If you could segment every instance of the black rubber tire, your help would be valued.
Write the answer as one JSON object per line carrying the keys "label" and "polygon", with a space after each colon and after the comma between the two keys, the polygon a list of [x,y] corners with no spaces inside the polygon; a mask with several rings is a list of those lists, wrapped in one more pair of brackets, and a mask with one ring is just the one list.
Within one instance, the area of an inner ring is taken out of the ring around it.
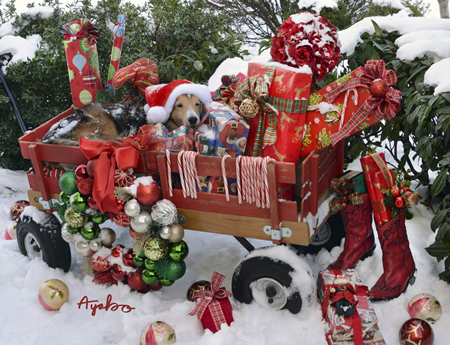
{"label": "black rubber tire", "polygon": [[311,242],[309,246],[303,248],[302,254],[317,254],[324,247],[327,251],[331,251],[335,247],[340,245],[342,240],[345,236],[345,231],[340,213],[338,213],[328,218],[327,222],[331,229],[331,235],[329,239],[326,243],[319,245],[314,245],[314,242]]}
{"label": "black rubber tire", "polygon": [[38,224],[30,216],[24,216],[19,219],[17,225],[17,239],[20,251],[23,255],[28,256],[25,241],[27,234],[31,234],[35,238],[38,243],[37,244],[42,252],[43,261],[46,262],[49,267],[62,269],[65,273],[69,271],[71,264],[71,256],[69,244],[62,239],[61,234],[61,225],[58,219],[52,214],[46,216],[45,221]]}
{"label": "black rubber tire", "polygon": [[[252,257],[241,262],[235,270],[232,279],[232,292],[235,299],[243,303],[249,304],[254,300],[250,284],[262,278],[272,278],[285,287],[290,288],[292,284],[292,278],[289,273],[293,271],[293,268],[287,263],[279,261],[274,261],[271,257],[258,256],[256,257]],[[298,291],[291,294],[287,299],[286,303],[282,309],[286,309],[295,314],[300,313],[302,306],[302,299],[300,294]]]}

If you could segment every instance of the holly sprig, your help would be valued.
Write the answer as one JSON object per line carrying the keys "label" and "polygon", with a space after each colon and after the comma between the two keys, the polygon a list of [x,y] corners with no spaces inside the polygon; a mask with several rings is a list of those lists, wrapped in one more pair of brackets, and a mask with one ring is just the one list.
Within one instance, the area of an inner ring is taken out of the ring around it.
{"label": "holly sprig", "polygon": [[383,200],[385,205],[391,209],[391,217],[393,218],[397,216],[400,212],[404,212],[408,210],[408,205],[405,201],[403,197],[405,192],[409,191],[409,187],[407,187],[403,184],[398,185],[400,186],[394,185],[389,189],[381,189],[381,191],[385,196]]}

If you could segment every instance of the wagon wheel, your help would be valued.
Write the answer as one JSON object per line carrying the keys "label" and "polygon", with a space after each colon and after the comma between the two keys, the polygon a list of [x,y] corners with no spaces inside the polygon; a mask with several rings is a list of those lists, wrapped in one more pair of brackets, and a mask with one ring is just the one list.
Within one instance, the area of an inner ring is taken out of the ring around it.
{"label": "wagon wheel", "polygon": [[316,254],[323,248],[329,251],[336,246],[340,246],[342,238],[346,237],[345,236],[345,232],[340,213],[338,213],[328,218],[327,222],[321,227],[309,246],[303,247],[302,254]]}
{"label": "wagon wheel", "polygon": [[[236,300],[248,304],[254,301],[262,306],[277,310],[286,309],[295,314],[299,313],[302,309],[309,305],[311,296],[315,295],[315,282],[310,267],[306,262],[291,251],[288,247],[282,246],[269,247],[257,249],[248,254],[238,265],[234,272],[232,280],[232,292]],[[289,263],[285,261],[289,257]]]}
{"label": "wagon wheel", "polygon": [[39,258],[46,262],[49,267],[55,268],[59,268],[66,272],[70,269],[71,261],[70,245],[64,241],[61,236],[61,224],[54,215],[51,214],[46,216],[42,222],[38,223],[29,216],[24,216],[19,219],[17,225],[17,239],[20,251],[23,255],[27,256],[31,259]]}

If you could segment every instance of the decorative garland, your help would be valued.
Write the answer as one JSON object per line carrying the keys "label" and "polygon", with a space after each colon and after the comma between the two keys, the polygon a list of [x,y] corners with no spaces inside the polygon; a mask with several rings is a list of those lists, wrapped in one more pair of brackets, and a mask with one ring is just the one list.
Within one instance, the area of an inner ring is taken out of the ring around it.
{"label": "decorative garland", "polygon": [[[89,165],[81,165],[73,172],[65,172],[60,179],[60,200],[64,203],[58,208],[58,213],[64,222],[61,231],[62,238],[69,243],[74,243],[75,251],[84,258],[82,270],[87,274],[93,272],[95,276],[93,281],[99,284],[116,284],[119,280],[140,292],[147,292],[151,290],[158,290],[163,286],[169,286],[185,274],[186,266],[184,261],[190,250],[184,240],[184,228],[175,222],[178,216],[176,206],[167,199],[160,200],[161,189],[151,176],[139,176],[131,169],[124,171],[116,168],[114,175],[114,193],[119,213],[106,212],[102,214],[92,196],[94,185],[94,169]],[[112,246],[116,238],[115,231],[107,227],[99,228],[108,218],[117,225],[123,227],[130,227],[129,231],[131,236],[135,241],[131,249],[119,244]]]}

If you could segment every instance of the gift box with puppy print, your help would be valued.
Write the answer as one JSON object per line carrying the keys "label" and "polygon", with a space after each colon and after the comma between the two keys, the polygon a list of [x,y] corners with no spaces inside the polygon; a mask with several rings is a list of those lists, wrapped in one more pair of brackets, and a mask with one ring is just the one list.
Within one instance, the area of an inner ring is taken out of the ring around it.
{"label": "gift box with puppy print", "polygon": [[[318,298],[322,308],[323,319],[328,323],[328,329],[326,335],[327,341],[329,345],[337,345],[386,344],[380,331],[378,325],[378,320],[367,294],[368,288],[363,283],[360,277],[359,272],[355,269],[333,269],[320,272],[318,279]],[[355,310],[352,316],[346,317],[337,313],[333,301],[333,290],[336,286],[336,278],[342,277],[350,283],[354,283],[354,291],[353,295],[356,302]]]}

